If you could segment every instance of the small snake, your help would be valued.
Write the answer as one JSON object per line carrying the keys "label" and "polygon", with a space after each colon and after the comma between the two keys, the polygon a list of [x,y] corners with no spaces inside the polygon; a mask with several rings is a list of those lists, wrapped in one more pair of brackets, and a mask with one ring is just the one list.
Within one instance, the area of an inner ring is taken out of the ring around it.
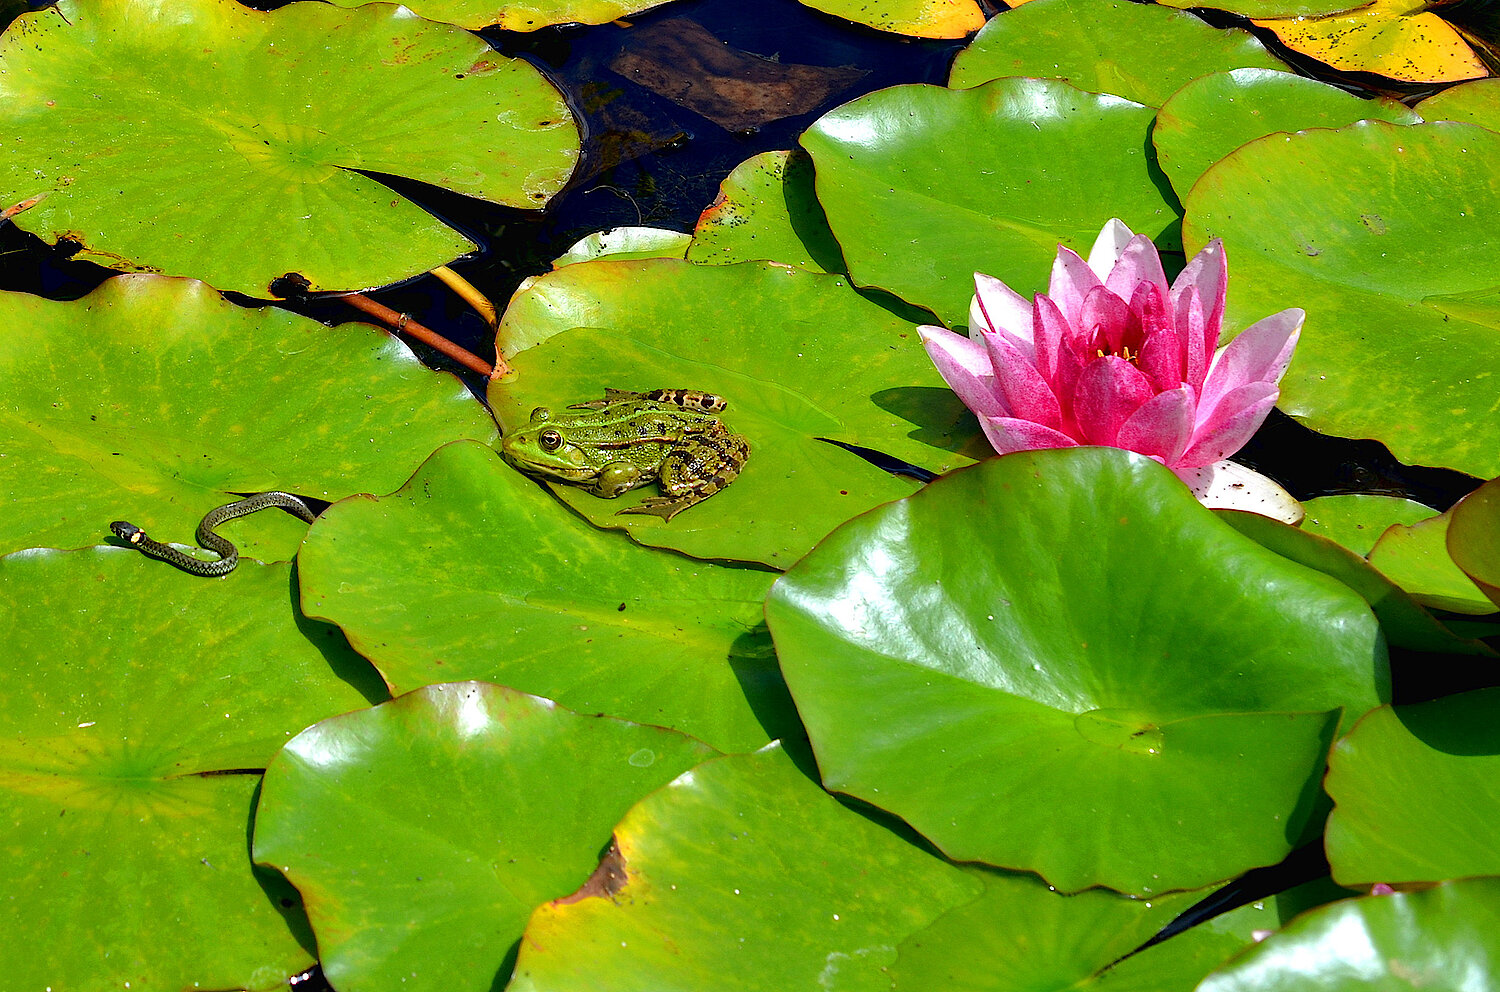
{"label": "small snake", "polygon": [[153,540],[140,528],[126,521],[113,521],[109,527],[116,536],[149,556],[165,561],[182,570],[198,576],[211,577],[223,576],[234,570],[238,562],[238,551],[233,543],[213,532],[222,523],[271,507],[279,507],[290,510],[309,523],[316,521],[316,515],[299,497],[283,492],[270,490],[215,508],[205,515],[196,530],[196,539],[199,545],[220,555],[220,560],[206,561],[194,558],[168,545]]}

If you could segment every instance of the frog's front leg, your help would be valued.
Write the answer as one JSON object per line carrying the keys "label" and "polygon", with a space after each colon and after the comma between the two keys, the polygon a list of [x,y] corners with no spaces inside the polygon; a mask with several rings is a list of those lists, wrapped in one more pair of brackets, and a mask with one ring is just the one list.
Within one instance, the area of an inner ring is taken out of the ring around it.
{"label": "frog's front leg", "polygon": [[736,478],[749,456],[750,448],[746,438],[731,432],[717,421],[712,430],[686,436],[663,460],[659,472],[661,495],[647,498],[635,506],[623,509],[617,514],[646,514],[660,516],[669,521],[679,512],[711,496],[727,486]]}
{"label": "frog's front leg", "polygon": [[644,476],[639,466],[627,461],[619,461],[606,464],[600,469],[597,479],[588,491],[599,497],[613,499],[650,481],[649,477]]}

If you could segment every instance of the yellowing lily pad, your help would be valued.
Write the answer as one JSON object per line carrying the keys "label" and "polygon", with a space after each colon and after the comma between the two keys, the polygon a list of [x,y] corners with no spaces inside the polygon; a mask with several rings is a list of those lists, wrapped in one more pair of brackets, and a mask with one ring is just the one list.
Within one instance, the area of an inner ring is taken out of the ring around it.
{"label": "yellowing lily pad", "polygon": [[48,240],[80,244],[78,257],[117,268],[192,276],[258,298],[272,297],[271,282],[288,273],[301,273],[315,289],[358,289],[390,283],[446,263],[474,248],[468,239],[364,173],[400,175],[511,206],[539,208],[564,185],[579,155],[579,133],[561,95],[533,66],[500,55],[480,39],[454,26],[420,20],[395,5],[369,4],[349,12],[323,3],[295,3],[267,13],[227,0],[64,0],[13,22],[0,43],[0,207],[41,197],[14,222]]}
{"label": "yellowing lily pad", "polygon": [[1019,10],[995,16],[955,60],[948,85],[955,88],[970,87],[1000,77],[1031,77],[1061,79],[1084,91],[1117,95],[1148,106],[1161,106],[1171,94],[1192,79],[1209,73],[1246,67],[1285,71],[1286,65],[1271,55],[1253,35],[1241,29],[1218,30],[1194,16],[1160,6],[1116,0],[1035,0]]}
{"label": "yellowing lily pad", "polygon": [[[487,27],[496,27],[507,31],[528,32],[555,25],[572,23],[601,24],[640,13],[662,5],[669,0],[414,0],[408,5],[421,16],[475,30]],[[359,0],[330,0],[341,6],[358,7]]]}
{"label": "yellowing lily pad", "polygon": [[924,38],[942,39],[961,38],[978,30],[985,24],[985,16],[976,0],[799,0],[806,6],[882,31]]}
{"label": "yellowing lily pad", "polygon": [[882,992],[891,988],[889,972],[901,941],[947,910],[973,899],[981,887],[964,873],[845,807],[808,780],[776,744],[754,754],[724,757],[705,762],[639,802],[615,828],[615,846],[600,867],[607,884],[539,907],[528,922],[510,991],[518,992],[606,989],[610,992],[700,992],[712,989],[760,992],[829,988],[858,992]]}
{"label": "yellowing lily pad", "polygon": [[1257,19],[1253,22],[1274,32],[1286,46],[1340,70],[1372,72],[1405,82],[1445,82],[1483,77],[1489,74],[1484,63],[1455,28],[1431,10],[1437,5],[1427,0],[1372,0],[1351,10],[1322,17],[1298,17],[1287,19]]}

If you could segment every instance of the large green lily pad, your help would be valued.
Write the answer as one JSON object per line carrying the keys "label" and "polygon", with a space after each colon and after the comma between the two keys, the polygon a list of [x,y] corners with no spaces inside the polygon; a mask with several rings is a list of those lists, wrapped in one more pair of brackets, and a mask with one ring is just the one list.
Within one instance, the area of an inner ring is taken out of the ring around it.
{"label": "large green lily pad", "polygon": [[1277,132],[1293,132],[1310,128],[1336,128],[1364,119],[1377,119],[1399,124],[1421,123],[1422,117],[1392,98],[1363,99],[1331,85],[1283,71],[1249,68],[1207,75],[1187,83],[1163,104],[1151,136],[1162,166],[1180,197],[1186,197],[1192,186],[1211,165],[1252,140]]}
{"label": "large green lily pad", "polygon": [[312,943],[294,891],[271,874],[251,870],[247,832],[260,771],[287,739],[309,723],[379,698],[380,686],[333,628],[308,621],[290,603],[290,568],[244,563],[227,578],[204,581],[122,548],[29,552],[0,557],[0,642],[5,645],[4,707],[7,731],[0,741],[0,803],[6,811],[0,883],[6,893],[0,925],[11,936],[0,948],[6,985],[17,988],[273,989],[312,964]]}
{"label": "large green lily pad", "polygon": [[896,86],[875,92],[825,114],[800,139],[815,161],[817,194],[856,284],[888,290],[911,304],[928,308],[950,327],[967,324],[975,270],[1000,278],[1022,295],[1043,290],[1059,242],[1086,253],[1103,223],[1113,215],[1170,250],[1177,241],[1178,206],[1156,165],[1148,138],[1154,111],[1121,98],[1084,92],[1057,80],[1003,79],[961,91],[922,85]]}
{"label": "large green lily pad", "polygon": [[500,55],[480,39],[454,26],[421,20],[395,5],[370,4],[349,12],[327,4],[296,3],[265,13],[228,0],[65,0],[17,20],[0,41],[0,182],[0,206],[43,197],[14,222],[52,242],[67,239],[82,246],[78,257],[117,268],[194,276],[253,297],[272,297],[271,282],[289,272],[301,273],[315,289],[357,289],[390,283],[442,265],[475,247],[467,238],[362,172],[395,174],[511,206],[539,208],[564,185],[579,155],[579,133],[561,95],[533,66]]}
{"label": "large green lily pad", "polygon": [[[0,551],[39,546],[74,548],[103,542],[113,519],[128,519],[163,541],[189,542],[204,513],[245,493],[278,488],[325,499],[394,488],[439,444],[458,437],[493,440],[494,421],[451,375],[426,370],[400,342],[367,325],[348,324],[334,329],[277,309],[249,310],[232,305],[202,283],[133,274],[108,280],[83,300],[60,304],[24,294],[0,293],[0,321],[9,329],[0,342],[0,373],[6,401],[0,409],[0,493],[8,510],[0,520]],[[225,525],[221,531],[248,556],[271,560],[291,557],[307,525],[280,512],[263,512]]]}
{"label": "large green lily pad", "polygon": [[610,882],[605,888],[538,907],[527,926],[510,992],[562,992],[586,988],[600,992],[770,992],[822,988],[867,992],[891,989],[887,967],[895,961],[897,944],[947,910],[975,897],[981,886],[963,873],[846,808],[810,782],[774,744],[760,753],[709,760],[642,801],[615,828],[615,849],[605,861]]}
{"label": "large green lily pad", "polygon": [[1500,172],[1473,164],[1500,160],[1500,134],[1470,124],[1439,123],[1403,127],[1370,120],[1335,131],[1316,130],[1261,139],[1245,146],[1210,168],[1189,194],[1184,236],[1190,250],[1222,236],[1229,264],[1227,324],[1238,327],[1291,304],[1308,313],[1300,345],[1281,387],[1280,407],[1315,429],[1344,436],[1378,438],[1407,463],[1448,466],[1486,478],[1500,474],[1500,376],[1491,371],[1500,363],[1500,245],[1489,222],[1500,207]]}
{"label": "large green lily pad", "polygon": [[542,699],[478,681],[428,686],[381,706],[324,721],[292,739],[268,768],[256,816],[254,857],[291,878],[307,903],[324,972],[340,990],[404,989],[487,992],[504,984],[517,941],[534,906],[577,890],[589,877],[615,823],[635,801],[716,752],[684,735],[604,717],[581,716]]}
{"label": "large green lily pad", "polygon": [[838,523],[872,506],[911,493],[916,483],[894,477],[822,438],[870,448],[937,472],[972,460],[964,449],[987,448],[970,413],[943,383],[923,350],[914,326],[851,291],[846,278],[770,263],[706,265],[662,260],[574,264],[533,280],[514,297],[499,327],[500,350],[513,355],[516,377],[491,383],[489,401],[508,432],[526,424],[534,407],[561,408],[602,397],[606,388],[634,390],[677,387],[715,391],[728,401],[724,424],[749,438],[751,455],[739,477],[727,488],[670,520],[616,512],[655,492],[650,486],[615,500],[602,500],[575,486],[557,485],[558,495],[598,526],[626,528],[635,540],[705,558],[759,561],[784,569]]}
{"label": "large green lily pad", "polygon": [[1447,883],[1426,891],[1375,896],[1340,901],[1311,911],[1252,948],[1198,986],[1198,992],[1329,992],[1347,989],[1396,990],[1469,987],[1484,988],[1500,969],[1500,879],[1486,878]]}
{"label": "large green lily pad", "polygon": [[1328,822],[1326,844],[1335,879],[1347,885],[1433,881],[1457,877],[1500,874],[1500,851],[1493,836],[1500,808],[1500,689],[1485,689],[1411,706],[1381,707],[1367,715],[1333,750],[1326,787],[1336,804]]}
{"label": "large green lily pad", "polygon": [[397,693],[448,680],[483,679],[555,700],[575,710],[677,728],[724,750],[751,750],[775,736],[800,735],[762,622],[761,603],[772,577],[766,571],[725,567],[639,547],[621,535],[591,529],[480,443],[460,442],[440,448],[400,491],[388,497],[350,499],[331,507],[309,533],[298,561],[303,603],[309,614],[337,623]]}
{"label": "large green lily pad", "polygon": [[1068,892],[1099,884],[1138,894],[1193,887],[1280,859],[1304,836],[1330,736],[1389,695],[1385,646],[1366,602],[1342,583],[1280,558],[1226,526],[1167,470],[1142,456],[1111,448],[1078,448],[1010,454],[936,481],[921,493],[850,521],[776,582],[766,606],[784,674],[812,741],[825,784],[899,814],[952,857],[1032,870]]}
{"label": "large green lily pad", "polygon": [[1368,556],[1370,563],[1424,605],[1461,614],[1484,615],[1495,612],[1495,605],[1451,557],[1448,548],[1448,532],[1452,515],[1451,511],[1408,525],[1393,524],[1378,540]]}
{"label": "large green lily pad", "polygon": [[971,87],[996,78],[1024,76],[1065,80],[1081,90],[1115,95],[1156,108],[1187,82],[1206,74],[1246,67],[1285,71],[1287,65],[1268,53],[1259,40],[1243,29],[1218,30],[1194,16],[1159,6],[1114,0],[1035,0],[991,20],[955,59],[948,84],[952,88]]}

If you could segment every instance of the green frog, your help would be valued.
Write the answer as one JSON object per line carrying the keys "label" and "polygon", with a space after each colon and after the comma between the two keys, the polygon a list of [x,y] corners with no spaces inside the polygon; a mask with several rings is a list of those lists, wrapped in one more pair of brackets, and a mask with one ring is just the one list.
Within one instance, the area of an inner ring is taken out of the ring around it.
{"label": "green frog", "polygon": [[724,488],[736,478],[750,454],[746,438],[730,431],[718,416],[727,406],[725,399],[710,393],[684,389],[657,389],[638,393],[607,389],[604,399],[570,406],[578,413],[554,413],[544,407],[533,410],[529,424],[503,437],[501,452],[506,461],[524,473],[577,485],[602,498],[614,498],[659,479],[661,494],[618,512],[657,515],[667,520]]}

